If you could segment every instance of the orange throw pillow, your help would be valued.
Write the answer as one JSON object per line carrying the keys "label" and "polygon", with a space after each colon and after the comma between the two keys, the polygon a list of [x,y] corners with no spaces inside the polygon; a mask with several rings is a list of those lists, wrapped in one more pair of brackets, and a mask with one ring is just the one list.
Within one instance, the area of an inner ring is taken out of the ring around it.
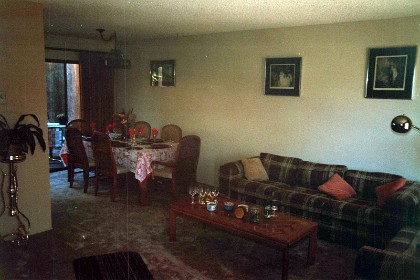
{"label": "orange throw pillow", "polygon": [[405,178],[401,178],[392,182],[379,186],[375,188],[375,192],[377,197],[377,202],[378,206],[383,206],[388,198],[394,193],[404,186],[407,180]]}
{"label": "orange throw pillow", "polygon": [[356,191],[339,175],[338,174],[334,174],[334,175],[330,177],[328,181],[318,187],[318,191],[319,190],[332,196],[338,200],[346,200],[350,197],[356,195]]}

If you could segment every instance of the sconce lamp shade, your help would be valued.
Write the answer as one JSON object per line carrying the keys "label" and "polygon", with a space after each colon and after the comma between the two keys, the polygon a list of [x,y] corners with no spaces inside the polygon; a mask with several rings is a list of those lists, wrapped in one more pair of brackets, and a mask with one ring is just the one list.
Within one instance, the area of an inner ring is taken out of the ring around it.
{"label": "sconce lamp shade", "polygon": [[410,128],[416,128],[414,129],[420,130],[419,128],[413,125],[411,119],[404,115],[398,115],[400,116],[396,116],[391,122],[391,126],[392,130],[398,133],[406,133],[412,129]]}

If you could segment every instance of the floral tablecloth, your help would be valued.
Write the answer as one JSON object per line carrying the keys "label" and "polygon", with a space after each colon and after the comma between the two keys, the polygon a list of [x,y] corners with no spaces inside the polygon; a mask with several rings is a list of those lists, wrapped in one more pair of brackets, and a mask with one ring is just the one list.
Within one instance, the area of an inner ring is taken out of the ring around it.
{"label": "floral tablecloth", "polygon": [[[172,147],[161,149],[154,149],[149,145],[137,145],[137,147],[141,147],[141,150],[132,149],[123,147],[112,147],[114,155],[117,164],[129,167],[131,172],[135,173],[135,178],[142,183],[152,172],[151,162],[156,160],[163,161],[167,161],[174,160],[177,144],[175,143],[166,143]],[[68,161],[68,149],[65,142],[60,152],[60,156],[62,159],[64,164],[67,165]],[[84,141],[85,150],[86,150],[88,158],[94,160],[92,146],[92,142]]]}

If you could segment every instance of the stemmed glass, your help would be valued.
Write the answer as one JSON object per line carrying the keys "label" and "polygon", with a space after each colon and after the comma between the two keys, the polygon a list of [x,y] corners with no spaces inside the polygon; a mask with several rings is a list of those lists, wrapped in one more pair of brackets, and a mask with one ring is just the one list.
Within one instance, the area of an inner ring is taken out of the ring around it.
{"label": "stemmed glass", "polygon": [[273,212],[272,215],[272,217],[277,217],[276,212],[278,209],[278,201],[279,200],[275,199],[273,200],[272,201],[271,208]]}
{"label": "stemmed glass", "polygon": [[219,192],[219,189],[217,188],[212,188],[210,191],[210,196],[213,202],[214,200],[215,202],[215,198],[218,196]]}
{"label": "stemmed glass", "polygon": [[195,185],[191,185],[193,186],[190,186],[189,191],[190,196],[191,194],[191,200],[192,198],[191,204],[195,204],[195,199],[194,201],[195,196],[197,193],[197,187]]}
{"label": "stemmed glass", "polygon": [[135,135],[131,136],[130,137],[131,149],[134,149],[136,144],[136,139]]}
{"label": "stemmed glass", "polygon": [[205,204],[205,202],[203,198],[204,198],[205,190],[205,189],[202,185],[198,185],[200,186],[197,186],[197,192],[199,196],[199,204]]}

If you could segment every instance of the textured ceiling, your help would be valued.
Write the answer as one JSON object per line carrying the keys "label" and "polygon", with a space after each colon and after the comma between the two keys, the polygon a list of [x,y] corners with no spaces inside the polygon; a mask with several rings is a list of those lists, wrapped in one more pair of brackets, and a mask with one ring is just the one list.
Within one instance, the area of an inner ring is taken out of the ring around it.
{"label": "textured ceiling", "polygon": [[100,28],[106,29],[106,34],[116,31],[119,39],[128,42],[132,42],[147,38],[156,38],[248,30],[333,23],[384,19],[420,15],[420,0],[283,0],[169,0],[163,1],[145,0],[31,0],[44,4],[45,32],[49,34],[69,35],[84,38],[98,38],[99,36],[95,29]]}

